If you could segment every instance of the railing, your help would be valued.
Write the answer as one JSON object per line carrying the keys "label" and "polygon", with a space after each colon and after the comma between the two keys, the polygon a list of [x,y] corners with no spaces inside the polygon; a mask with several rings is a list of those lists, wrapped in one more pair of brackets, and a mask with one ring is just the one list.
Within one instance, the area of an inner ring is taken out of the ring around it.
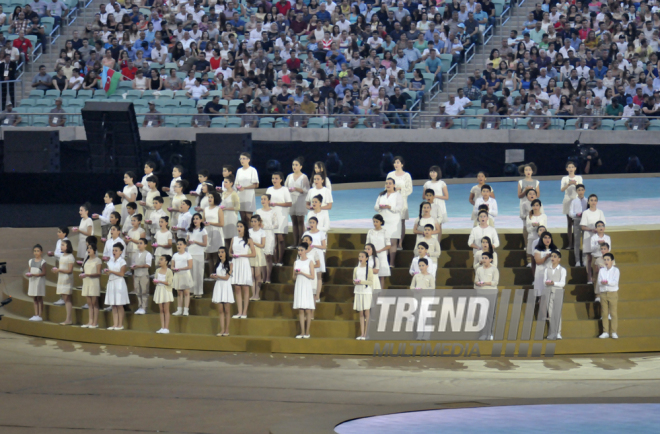
{"label": "railing", "polygon": [[[5,95],[9,89],[9,85],[14,85],[14,94],[12,98],[11,97],[11,102],[15,105],[17,105],[16,100],[17,89],[16,88],[16,84],[19,84],[20,88],[20,94],[22,99],[24,92],[24,82],[19,78],[24,74],[21,72],[17,79],[13,80],[0,81],[0,95]],[[23,63],[20,64],[23,65]]]}
{"label": "railing", "polygon": [[[500,116],[490,125],[482,122],[483,118],[494,116],[486,114],[468,114],[451,116],[452,125],[433,125],[433,118],[439,114],[425,114],[411,110],[382,112],[387,118],[387,124],[378,124],[374,127],[374,120],[379,116],[374,114],[350,115],[358,122],[353,128],[362,129],[368,128],[421,129],[425,128],[440,129],[465,129],[469,130],[482,129],[500,130],[513,129],[529,130],[527,120],[536,117],[542,117],[550,120],[549,130],[570,130],[593,131],[594,123],[585,120],[594,119],[601,122],[596,130],[612,131],[649,129],[651,131],[660,131],[660,120],[641,116],[634,116],[626,119],[647,119],[646,125],[626,125],[624,118],[612,116],[595,116],[581,115],[564,116],[522,115]],[[203,114],[211,118],[210,128],[302,128],[315,129],[352,128],[345,125],[339,113],[332,116],[300,114],[301,118],[297,120],[298,124],[292,121],[290,114],[273,114],[257,115],[257,126],[252,123],[244,125],[243,118],[255,114],[223,114],[215,115]],[[54,114],[50,113],[23,113],[14,109],[15,114],[21,116],[22,121],[19,127],[48,127],[50,117],[66,118],[66,126],[83,126],[82,114],[71,112]],[[168,113],[154,113],[161,115],[164,120],[160,127],[194,128],[193,118],[196,114]],[[137,115],[138,127],[143,127],[144,117],[151,113],[138,111]],[[2,121],[0,127],[11,127]],[[198,124],[198,128],[206,127]]]}

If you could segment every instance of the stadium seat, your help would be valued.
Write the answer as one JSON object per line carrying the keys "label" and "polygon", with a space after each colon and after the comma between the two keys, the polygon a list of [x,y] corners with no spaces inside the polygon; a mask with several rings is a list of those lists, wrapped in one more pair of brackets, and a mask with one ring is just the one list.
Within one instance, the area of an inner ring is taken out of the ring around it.
{"label": "stadium seat", "polygon": [[225,117],[213,117],[211,123],[211,128],[224,128],[227,122]]}
{"label": "stadium seat", "polygon": [[484,115],[488,113],[488,109],[476,109],[476,115],[479,116]]}
{"label": "stadium seat", "polygon": [[181,107],[189,107],[196,108],[197,104],[197,102],[196,101],[192,99],[181,100],[175,99],[177,100],[174,100],[179,102]]}
{"label": "stadium seat", "polygon": [[25,98],[20,101],[20,106],[24,107],[28,107],[35,106],[37,101],[36,99],[29,98]]}
{"label": "stadium seat", "polygon": [[603,119],[599,128],[601,130],[612,130],[614,126],[614,121],[610,119]]}
{"label": "stadium seat", "polygon": [[500,122],[500,126],[499,129],[502,130],[507,130],[514,129],[514,123],[512,119],[506,118]]}
{"label": "stadium seat", "polygon": [[568,119],[565,124],[565,130],[573,130],[575,129],[576,119]]}
{"label": "stadium seat", "polygon": [[274,128],[288,128],[289,126],[289,121],[282,118],[278,118],[275,123],[274,126]]}
{"label": "stadium seat", "polygon": [[174,92],[171,90],[161,90],[160,93],[159,99],[167,98],[172,99],[174,96]]}
{"label": "stadium seat", "polygon": [[529,118],[519,118],[516,124],[514,121],[515,127],[516,129],[521,130],[527,130],[529,129],[527,124],[529,120]]}
{"label": "stadium seat", "polygon": [[660,120],[652,120],[647,130],[650,131],[660,131]]}
{"label": "stadium seat", "polygon": [[317,117],[313,117],[315,118],[311,118],[308,123],[307,128],[316,128],[316,129],[320,128],[324,128],[324,124],[322,119]]}
{"label": "stadium seat", "polygon": [[82,89],[77,92],[77,98],[85,100],[90,99],[92,99],[94,92],[95,91]]}
{"label": "stadium seat", "polygon": [[476,130],[480,129],[481,123],[481,119],[478,119],[472,118],[467,120],[467,124],[466,129],[471,130]]}
{"label": "stadium seat", "polygon": [[549,129],[554,130],[563,130],[565,125],[565,121],[562,119],[557,118],[553,118],[551,121],[551,125]]}
{"label": "stadium seat", "polygon": [[96,100],[101,100],[106,99],[107,96],[105,91],[101,89],[98,89],[94,91],[93,95],[93,99]]}
{"label": "stadium seat", "polygon": [[464,110],[465,112],[464,114],[468,116],[472,116],[477,115],[477,109],[473,108],[467,108]]}
{"label": "stadium seat", "polygon": [[175,128],[178,126],[179,122],[179,117],[173,116],[169,116],[165,118],[165,122],[164,126],[166,127]]}
{"label": "stadium seat", "polygon": [[40,99],[44,97],[44,91],[40,90],[32,90],[29,95],[28,97],[32,99],[32,98],[36,99]]}
{"label": "stadium seat", "polygon": [[42,98],[51,99],[55,99],[61,96],[61,95],[60,91],[53,89],[46,91],[44,97]]}
{"label": "stadium seat", "polygon": [[238,117],[231,117],[227,119],[226,129],[227,128],[240,128],[242,123],[240,118]]}
{"label": "stadium seat", "polygon": [[626,121],[624,120],[617,120],[614,124],[614,130],[617,131],[626,131],[627,129],[626,125],[625,124]]}
{"label": "stadium seat", "polygon": [[275,119],[271,117],[267,117],[265,118],[261,118],[259,122],[259,128],[273,128],[273,124],[275,120]]}
{"label": "stadium seat", "polygon": [[77,96],[77,91],[69,89],[62,91],[61,96],[63,98],[76,98]]}
{"label": "stadium seat", "polygon": [[132,89],[132,82],[130,81],[120,81],[117,88],[120,89]]}

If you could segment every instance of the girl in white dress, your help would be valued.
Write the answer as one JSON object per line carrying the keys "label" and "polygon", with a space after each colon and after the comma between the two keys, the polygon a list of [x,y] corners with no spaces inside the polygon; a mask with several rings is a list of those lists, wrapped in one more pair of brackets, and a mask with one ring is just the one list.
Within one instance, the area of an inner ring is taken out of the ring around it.
{"label": "girl in white dress", "polygon": [[46,262],[42,257],[43,253],[43,249],[41,245],[38,244],[33,247],[33,252],[34,258],[28,262],[29,271],[24,275],[29,279],[28,296],[33,297],[33,302],[35,315],[29,319],[31,321],[43,321],[43,298],[45,295],[45,290]]}
{"label": "girl in white dress", "polygon": [[72,299],[73,277],[73,270],[75,262],[72,245],[69,240],[62,240],[61,247],[62,256],[59,259],[58,267],[52,268],[52,272],[58,274],[57,288],[56,293],[63,296],[65,302],[66,314],[66,320],[59,325],[72,325]]}
{"label": "girl in white dress", "polygon": [[[73,232],[78,232],[77,257],[83,260],[86,256],[86,238],[93,235],[93,220],[89,216],[89,212],[91,204],[88,202],[79,207],[79,214],[81,218],[80,226],[72,228]],[[78,260],[78,265],[82,264],[82,260]]]}
{"label": "girl in white dress", "polygon": [[395,181],[391,178],[387,178],[385,185],[385,190],[379,194],[374,208],[384,218],[384,227],[391,238],[390,243],[391,241],[389,256],[390,269],[394,267],[395,260],[398,242],[402,238],[401,227],[401,212],[403,208],[403,200],[400,193],[395,190]]}
{"label": "girl in white dress", "polygon": [[546,267],[550,266],[551,262],[550,252],[558,250],[553,241],[552,236],[549,232],[546,231],[541,234],[540,240],[534,251],[534,256],[536,267],[534,274],[534,290],[538,301],[542,294],[545,287],[544,275]]}
{"label": "girl in white dress", "polygon": [[182,238],[176,241],[177,253],[173,255],[170,266],[174,274],[172,284],[173,289],[177,290],[177,311],[172,315],[177,316],[183,315],[189,316],[190,292],[194,285],[191,273],[193,266],[193,257],[186,250],[187,244],[186,240]]}
{"label": "girl in white dress", "polygon": [[380,266],[380,262],[378,257],[376,253],[376,249],[374,245],[368,242],[365,246],[365,251],[368,256],[368,266],[371,268],[373,276],[373,282],[371,286],[374,292],[380,291],[382,288],[378,274]]}
{"label": "girl in white dress", "polygon": [[311,206],[311,210],[307,213],[307,221],[312,217],[316,218],[318,222],[318,226],[319,230],[327,233],[330,229],[330,222],[329,215],[328,211],[322,209],[322,201],[323,199],[321,195],[317,195],[312,198]]}
{"label": "girl in white dress", "polygon": [[242,167],[237,170],[236,175],[236,188],[239,192],[240,204],[240,210],[241,220],[248,222],[253,214],[256,210],[255,194],[255,190],[259,185],[259,181],[258,174],[255,168],[249,165],[251,157],[250,153],[241,153],[239,159]]}
{"label": "girl in white dress", "polygon": [[230,280],[232,275],[233,263],[229,258],[228,248],[224,247],[220,247],[218,251],[219,261],[216,271],[210,277],[216,281],[214,288],[212,299],[212,303],[217,304],[218,316],[219,316],[220,330],[217,336],[229,336],[229,329],[231,317],[231,306],[235,301]]}
{"label": "girl in white dress", "polygon": [[[424,201],[420,205],[419,214],[413,226],[413,232],[416,236],[415,246],[425,238],[425,225],[432,225],[433,229],[431,232],[432,236],[438,234],[440,230],[440,222],[436,218],[432,217],[431,212],[432,207],[429,202]],[[416,248],[415,249],[415,255],[417,255]]]}
{"label": "girl in white dress", "polygon": [[321,175],[322,179],[324,180],[324,184],[323,184],[330,192],[332,191],[332,187],[330,179],[328,178],[328,174],[324,163],[320,161],[317,161],[314,165],[314,172],[315,176],[317,174]]}
{"label": "girl in white dress", "polygon": [[288,233],[288,221],[289,209],[292,204],[292,199],[289,190],[281,185],[284,179],[282,172],[275,172],[272,176],[272,180],[273,186],[268,188],[266,193],[271,196],[270,206],[277,211],[278,225],[274,232],[276,237],[275,250],[275,266],[282,266],[283,258],[286,247],[286,236]]}
{"label": "girl in white dress", "polygon": [[532,263],[532,258],[534,253],[533,248],[533,243],[538,237],[538,230],[539,226],[547,226],[547,218],[546,214],[542,213],[542,205],[540,199],[534,199],[531,203],[531,210],[526,218],[526,229],[528,234],[527,243],[527,249],[528,263]]}
{"label": "girl in white dress", "polygon": [[260,216],[262,221],[261,226],[265,233],[266,240],[263,252],[265,256],[266,263],[265,278],[264,283],[270,283],[274,258],[275,240],[275,230],[278,226],[278,213],[270,207],[271,196],[267,194],[260,196],[260,200],[262,208],[256,211],[256,214]]}
{"label": "girl in white dress", "polygon": [[238,194],[234,189],[234,179],[231,175],[224,178],[223,185],[222,200],[220,206],[224,213],[225,223],[223,227],[223,234],[225,241],[225,246],[230,245],[232,239],[237,235],[236,226],[238,219],[238,213],[241,208],[240,199]]}
{"label": "girl in white dress", "polygon": [[209,206],[209,202],[208,195],[210,192],[215,191],[215,187],[213,183],[209,181],[207,181],[200,184],[200,192],[198,195],[195,191],[191,191],[190,195],[197,195],[198,197],[196,205],[194,209],[197,212],[202,212],[205,208]]}
{"label": "girl in white dress", "polygon": [[528,237],[527,229],[525,224],[527,215],[523,210],[523,205],[526,201],[527,191],[532,189],[536,191],[536,197],[540,197],[540,188],[539,181],[532,179],[532,176],[536,174],[537,169],[534,163],[522,164],[518,169],[520,174],[525,176],[523,179],[518,181],[518,197],[520,201],[520,216],[523,223],[523,237],[526,241]]}
{"label": "girl in white dress", "polygon": [[[321,265],[320,258],[320,250],[314,249],[313,244],[313,239],[311,234],[308,233],[302,236],[301,244],[304,243],[308,245],[308,247],[305,252],[308,259],[312,260],[316,271]],[[314,279],[312,283],[314,295],[315,302],[317,302],[317,294],[318,288],[317,281],[319,277],[319,273],[315,272],[314,275]],[[314,311],[311,312],[312,319],[314,319]]]}
{"label": "girl in white dress", "polygon": [[403,203],[400,213],[400,235],[397,250],[403,250],[403,243],[405,236],[405,222],[409,217],[407,197],[412,193],[413,187],[411,175],[403,170],[405,162],[402,156],[396,156],[393,161],[394,171],[387,174],[387,179],[393,179],[395,182],[395,190],[400,193]]}
{"label": "girl in white dress", "polygon": [[208,233],[204,227],[203,218],[200,213],[194,213],[191,224],[187,232],[188,253],[192,256],[193,263],[193,267],[191,272],[193,281],[192,291],[194,299],[201,299],[203,295],[205,252],[208,245]]}
{"label": "girl in white dress", "polygon": [[312,312],[315,308],[313,289],[313,282],[315,273],[313,261],[307,257],[306,251],[309,246],[303,242],[298,248],[298,257],[294,264],[292,275],[295,283],[294,292],[293,309],[299,309],[299,319],[301,331],[296,337],[297,339],[306,338],[310,338],[310,329],[312,317]]}
{"label": "girl in white dress", "polygon": [[360,340],[366,340],[366,335],[367,325],[369,320],[370,308],[372,303],[373,283],[373,272],[368,263],[368,253],[363,251],[359,253],[358,258],[359,264],[354,269],[353,275],[354,291],[354,300],[353,309],[359,312],[360,328],[360,335],[355,339]]}
{"label": "girl in white dress", "polygon": [[566,171],[568,172],[568,176],[564,176],[561,181],[561,191],[565,193],[562,203],[562,209],[567,219],[567,234],[569,243],[569,247],[564,248],[569,250],[573,249],[573,228],[574,224],[573,219],[569,216],[572,201],[577,197],[576,185],[584,183],[582,177],[578,175],[575,175],[576,169],[575,163],[572,161],[566,162]]}
{"label": "girl in white dress", "polygon": [[[150,184],[149,186],[148,179],[152,176],[156,176],[152,173],[156,168],[156,163],[150,160],[145,163],[144,170],[145,174],[140,182],[136,183],[136,187],[140,189],[141,196],[143,201],[145,200],[150,192],[154,190]],[[156,189],[157,191],[157,184]]]}
{"label": "girl in white dress", "polygon": [[182,207],[183,202],[187,200],[185,195],[183,193],[184,189],[188,187],[188,182],[185,180],[180,180],[175,183],[174,188],[174,194],[171,200],[171,204],[167,209],[171,214],[171,223],[172,231],[176,234],[178,234],[178,229],[182,229],[185,231],[187,227],[184,222],[179,222],[181,215],[185,210]]}
{"label": "girl in white dress", "polygon": [[183,167],[179,165],[173,166],[172,175],[172,180],[169,187],[162,187],[162,191],[166,193],[171,199],[175,195],[174,188],[177,182],[181,180],[181,177],[184,171]]}
{"label": "girl in white dress", "polygon": [[311,217],[308,222],[310,229],[303,234],[304,236],[308,235],[312,238],[312,242],[311,246],[314,251],[315,256],[318,260],[318,264],[315,268],[316,276],[316,282],[317,286],[315,294],[315,301],[320,303],[320,296],[322,288],[322,275],[326,272],[325,259],[325,252],[327,248],[327,234],[324,232],[319,230],[318,225],[318,221],[315,217]]}
{"label": "girl in white dress", "polygon": [[314,175],[313,180],[314,186],[310,188],[308,192],[305,200],[307,208],[311,210],[312,208],[311,202],[313,197],[320,195],[323,197],[322,204],[322,209],[328,211],[332,209],[333,199],[331,189],[324,185],[327,180],[322,175],[318,173]]}
{"label": "girl in white dress", "polygon": [[99,309],[98,300],[101,290],[100,279],[102,272],[102,260],[97,257],[97,249],[96,245],[92,244],[87,247],[87,255],[82,267],[82,273],[78,276],[83,280],[82,295],[87,298],[88,314],[88,323],[80,327],[84,328],[98,328],[98,321]]}
{"label": "girl in white dress", "polygon": [[598,202],[598,196],[592,193],[588,198],[588,207],[582,214],[580,223],[583,234],[583,250],[587,257],[587,266],[588,282],[589,284],[593,283],[592,272],[591,237],[596,234],[596,230],[595,226],[598,221],[602,221],[606,225],[606,220],[603,212],[597,208]]}
{"label": "girl in white dress", "polygon": [[389,234],[384,227],[384,218],[379,214],[377,214],[372,218],[374,229],[369,229],[365,243],[374,245],[376,254],[378,258],[379,265],[377,274],[380,281],[380,287],[385,288],[384,281],[385,277],[391,276],[391,272],[388,260],[388,253],[391,249],[391,239]]}
{"label": "girl in white dress", "polygon": [[[477,174],[477,184],[471,188],[469,197],[469,201],[472,206],[474,206],[477,198],[482,196],[481,188],[486,184],[487,178],[485,172],[479,171]],[[491,185],[490,197],[495,198],[494,190],[493,190]],[[473,214],[471,218],[472,220],[476,220],[477,216]]]}
{"label": "girl in white dress", "polygon": [[121,257],[124,249],[124,245],[118,243],[113,246],[112,253],[112,257],[107,263],[107,267],[102,273],[108,275],[108,280],[106,288],[105,304],[112,307],[113,325],[107,330],[123,330],[124,310],[124,305],[130,303],[127,286],[124,278],[127,267],[125,260]]}
{"label": "girl in white dress", "polygon": [[136,202],[138,193],[138,189],[135,184],[136,176],[133,171],[129,171],[124,174],[124,181],[126,185],[122,191],[117,191],[117,196],[121,198],[121,214],[122,222],[126,221],[128,214],[126,207],[127,203]]}
{"label": "girl in white dress", "polygon": [[207,195],[208,205],[207,207],[203,209],[204,217],[204,224],[208,234],[208,245],[206,249],[206,256],[210,263],[212,269],[216,269],[217,257],[217,253],[219,248],[224,245],[224,236],[223,232],[224,220],[224,212],[220,206],[221,201],[220,194],[214,190]]}
{"label": "girl in white dress", "polygon": [[170,310],[170,305],[174,300],[172,290],[174,275],[170,267],[172,257],[168,254],[164,254],[158,258],[158,268],[155,273],[153,282],[156,286],[153,301],[159,306],[161,327],[156,333],[169,334]]}
{"label": "girl in white dress", "polygon": [[141,226],[142,216],[141,214],[134,214],[131,218],[131,228],[128,232],[125,238],[126,242],[126,252],[125,259],[129,270],[126,275],[131,275],[130,269],[135,262],[135,258],[138,251],[138,243],[141,238],[146,238],[146,233]]}
{"label": "girl in white dress", "polygon": [[440,179],[442,175],[441,167],[433,165],[429,170],[429,176],[430,180],[425,183],[423,187],[423,200],[425,200],[425,192],[428,190],[433,190],[434,196],[433,204],[437,205],[439,217],[438,218],[439,225],[438,230],[438,241],[440,241],[442,234],[442,224],[448,221],[445,201],[448,200],[448,189],[446,183]]}
{"label": "girl in white dress", "polygon": [[255,257],[256,253],[253,242],[249,237],[248,229],[243,221],[237,222],[237,233],[239,234],[232,239],[229,253],[232,258],[233,266],[232,274],[230,282],[234,288],[235,296],[237,303],[238,313],[232,317],[246,319],[249,302],[249,289],[252,285],[252,276],[249,258]]}
{"label": "girl in white dress", "polygon": [[490,253],[492,257],[492,263],[493,267],[497,268],[498,261],[498,257],[495,251],[492,243],[490,237],[482,237],[481,244],[481,249],[477,251],[474,255],[473,262],[473,267],[475,270],[483,265],[483,252]]}
{"label": "girl in white dress", "polygon": [[253,283],[251,287],[253,293],[249,300],[256,301],[260,300],[260,294],[264,271],[266,264],[265,256],[263,251],[266,241],[266,236],[265,231],[261,228],[262,222],[261,218],[258,214],[254,214],[250,221],[251,227],[248,232],[255,249],[255,257],[250,258],[250,262],[252,273],[252,279]]}
{"label": "girl in white dress", "polygon": [[[290,211],[294,241],[294,243],[301,238],[304,229],[304,218],[307,210],[305,200],[307,194],[310,188],[310,183],[307,175],[301,172],[304,161],[303,157],[294,158],[292,165],[293,173],[288,175],[284,184],[291,194],[292,204]],[[291,245],[289,248],[293,248]]]}
{"label": "girl in white dress", "polygon": [[168,225],[169,221],[169,216],[164,216],[159,219],[159,231],[155,235],[155,242],[151,245],[155,250],[155,263],[160,265],[160,256],[167,255],[171,257],[172,255],[172,245],[173,247],[172,238],[172,233],[169,229]]}

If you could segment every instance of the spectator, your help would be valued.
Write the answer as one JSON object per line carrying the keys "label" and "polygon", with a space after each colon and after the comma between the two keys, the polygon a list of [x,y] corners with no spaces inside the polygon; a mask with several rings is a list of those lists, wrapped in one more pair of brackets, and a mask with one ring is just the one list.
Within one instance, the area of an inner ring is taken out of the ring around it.
{"label": "spectator", "polygon": [[10,100],[6,104],[5,108],[0,114],[0,123],[3,127],[7,127],[11,126],[16,127],[22,120],[21,116],[15,112],[13,112],[13,104]]}
{"label": "spectator", "polygon": [[443,107],[447,115],[452,116],[463,115],[465,112],[464,108],[461,104],[457,102],[454,94],[450,94],[448,102],[445,103]]}
{"label": "spectator", "polygon": [[543,106],[541,103],[537,103],[535,107],[535,115],[528,120],[527,125],[530,130],[539,130],[537,129],[545,130],[550,127],[550,121],[549,117],[543,114]]}
{"label": "spectator", "polygon": [[386,115],[382,113],[379,105],[374,105],[371,110],[371,115],[366,117],[364,121],[364,125],[368,128],[387,128],[390,124],[389,120]]}
{"label": "spectator", "polygon": [[611,104],[609,104],[606,108],[606,115],[609,117],[618,117],[622,116],[623,112],[623,107],[619,104],[618,99],[614,98],[613,97]]}
{"label": "spectator", "polygon": [[191,126],[194,128],[206,128],[210,126],[211,120],[209,116],[203,112],[205,107],[203,103],[197,103],[197,114],[194,115],[191,120]]}
{"label": "spectator", "polygon": [[62,17],[68,10],[65,4],[60,0],[51,0],[51,2],[47,3],[46,10],[48,16],[54,18],[54,22],[55,26],[60,26]]}
{"label": "spectator", "polygon": [[301,111],[300,103],[295,101],[293,111],[289,117],[289,127],[306,128],[308,123],[308,115]]}
{"label": "spectator", "polygon": [[453,118],[446,113],[445,105],[448,103],[442,103],[439,107],[439,113],[433,116],[431,120],[431,129],[450,129],[454,126]]}
{"label": "spectator", "polygon": [[356,116],[352,113],[350,104],[346,103],[342,103],[342,108],[340,114],[337,115],[335,119],[335,126],[339,128],[354,128],[357,124],[357,120]]}
{"label": "spectator", "polygon": [[46,91],[53,88],[52,77],[46,73],[46,68],[44,65],[40,65],[38,74],[33,77],[32,83],[32,87],[38,90]]}
{"label": "spectator", "polygon": [[481,91],[479,87],[475,86],[475,78],[471,77],[467,77],[467,85],[463,89],[464,93],[469,100],[473,101],[481,99]]}
{"label": "spectator", "polygon": [[625,125],[628,130],[646,130],[649,124],[648,120],[645,116],[640,113],[640,107],[635,106],[634,111],[634,116],[629,118],[625,121]]}
{"label": "spectator", "polygon": [[482,129],[499,129],[500,121],[500,117],[496,111],[496,105],[492,103],[488,103],[487,108],[489,113],[483,115],[480,127]]}
{"label": "spectator", "polygon": [[212,115],[218,115],[227,113],[227,108],[220,104],[220,97],[216,95],[212,99],[212,100],[207,103],[204,108],[204,113]]}
{"label": "spectator", "polygon": [[148,104],[149,108],[149,112],[145,116],[141,127],[160,127],[164,122],[162,115],[156,109],[155,102],[150,100]]}
{"label": "spectator", "polygon": [[29,39],[25,38],[25,31],[21,29],[18,33],[19,37],[13,41],[13,47],[17,49],[26,62],[29,62],[33,47]]}
{"label": "spectator", "polygon": [[200,78],[195,78],[195,84],[190,88],[186,94],[188,97],[196,101],[205,98],[209,95],[209,91],[207,87],[203,86]]}
{"label": "spectator", "polygon": [[488,86],[486,95],[484,95],[481,99],[481,109],[485,109],[489,103],[496,104],[497,102],[497,98],[494,94],[494,90],[493,87],[489,87]]}
{"label": "spectator", "polygon": [[597,118],[593,117],[593,111],[592,113],[593,106],[587,104],[585,114],[579,117],[576,122],[575,126],[576,130],[582,129],[586,130],[590,129],[595,130],[599,128],[601,124],[601,120]]}
{"label": "spectator", "polygon": [[55,107],[50,111],[51,115],[49,115],[49,127],[64,127],[66,123],[66,117],[62,114],[66,112],[62,108],[62,98],[59,97],[55,99]]}

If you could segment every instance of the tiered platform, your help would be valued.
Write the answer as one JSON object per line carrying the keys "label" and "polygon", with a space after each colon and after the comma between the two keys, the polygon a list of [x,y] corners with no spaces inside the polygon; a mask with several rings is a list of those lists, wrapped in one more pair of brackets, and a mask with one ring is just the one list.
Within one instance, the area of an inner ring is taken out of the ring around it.
{"label": "tiered platform", "polygon": [[[28,280],[10,282],[5,290],[14,300],[4,309],[5,317],[0,323],[2,329],[23,334],[57,339],[104,344],[215,351],[326,354],[374,354],[374,341],[355,341],[359,325],[352,304],[353,296],[352,271],[367,234],[331,232],[328,237],[327,272],[324,278],[323,293],[311,327],[312,338],[307,340],[293,339],[298,332],[297,312],[292,309],[293,292],[292,267],[295,251],[287,251],[283,267],[273,268],[272,284],[263,285],[262,301],[250,303],[248,319],[232,319],[229,337],[216,337],[218,322],[215,306],[211,304],[212,282],[206,282],[204,299],[191,301],[191,316],[171,318],[170,335],[155,334],[160,327],[157,305],[153,304],[147,315],[127,314],[125,324],[127,330],[116,332],[104,330],[111,321],[111,313],[100,312],[99,329],[86,329],[75,326],[59,326],[65,318],[65,307],[52,305],[59,297],[55,294],[56,276],[48,271],[43,323],[27,321],[33,314],[32,299],[26,295]],[[611,232],[617,264],[621,271],[621,282],[619,308],[619,339],[596,339],[600,332],[599,305],[594,303],[593,286],[586,284],[586,270],[569,266],[574,263],[573,252],[563,251],[562,265],[568,269],[568,281],[563,310],[563,340],[556,341],[555,354],[660,351],[660,277],[657,272],[657,258],[660,251],[660,231],[639,231],[635,232]],[[472,251],[467,246],[467,234],[444,234],[441,245],[442,249],[437,276],[437,288],[473,288]],[[522,236],[517,234],[502,234],[499,252],[500,289],[531,288],[532,279],[531,270],[525,267],[525,255]],[[397,253],[396,266],[386,284],[393,288],[407,288],[410,281],[408,270],[413,254],[414,236],[405,238],[405,250]],[[74,293],[74,324],[87,323],[88,311],[80,308],[85,302],[78,288]],[[482,355],[490,353],[493,344],[508,342],[481,341],[479,347]],[[80,286],[79,267],[75,267],[75,285]],[[131,295],[131,310],[138,308],[135,297]],[[127,277],[128,287],[132,291],[132,277]],[[56,264],[53,258],[48,258],[50,268]],[[102,288],[107,280],[105,275],[102,279]],[[77,246],[75,234],[71,242]]]}

